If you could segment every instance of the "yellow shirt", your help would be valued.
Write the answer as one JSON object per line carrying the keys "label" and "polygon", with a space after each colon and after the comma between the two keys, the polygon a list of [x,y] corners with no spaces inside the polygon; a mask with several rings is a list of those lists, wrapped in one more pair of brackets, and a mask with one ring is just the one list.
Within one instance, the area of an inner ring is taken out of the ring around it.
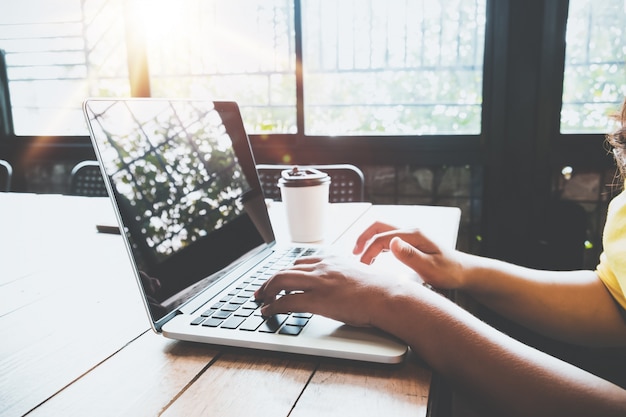
{"label": "yellow shirt", "polygon": [[626,201],[626,188],[622,193],[615,197],[609,204],[608,212],[603,234],[603,252],[600,256],[600,262],[597,267],[596,272],[617,302],[626,310]]}

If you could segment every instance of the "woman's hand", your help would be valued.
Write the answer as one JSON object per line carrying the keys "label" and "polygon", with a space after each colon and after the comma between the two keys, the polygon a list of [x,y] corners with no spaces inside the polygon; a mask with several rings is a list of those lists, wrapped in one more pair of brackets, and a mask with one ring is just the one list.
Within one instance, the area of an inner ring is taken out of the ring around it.
{"label": "woman's hand", "polygon": [[371,264],[379,253],[390,250],[396,258],[417,272],[424,281],[437,288],[448,289],[461,288],[465,282],[465,273],[461,259],[465,255],[454,250],[444,250],[417,229],[398,229],[385,223],[377,222],[368,227],[358,238],[353,253],[359,255],[362,263]]}
{"label": "woman's hand", "polygon": [[[295,312],[308,312],[325,316],[356,326],[373,326],[373,317],[379,308],[383,308],[387,296],[398,286],[409,281],[399,278],[390,278],[381,276],[380,272],[355,260],[336,256],[330,256],[325,258],[313,257],[301,258],[291,267],[277,273],[255,292],[255,298],[265,304],[262,309],[263,316],[271,316],[278,313]],[[279,296],[280,292],[286,295]]]}

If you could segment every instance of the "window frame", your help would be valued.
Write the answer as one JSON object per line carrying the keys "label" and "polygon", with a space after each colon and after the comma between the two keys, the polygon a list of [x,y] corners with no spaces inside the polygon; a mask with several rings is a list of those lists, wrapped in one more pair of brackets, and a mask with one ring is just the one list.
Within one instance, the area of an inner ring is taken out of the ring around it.
{"label": "window frame", "polygon": [[[487,0],[487,11],[483,73],[483,99],[481,131],[480,135],[368,136],[348,136],[342,137],[308,136],[304,134],[302,71],[299,61],[296,65],[298,134],[249,135],[257,163],[282,163],[284,154],[291,155],[291,163],[353,163],[357,165],[483,165],[483,188],[481,237],[483,254],[524,263],[528,245],[536,244],[537,226],[543,219],[546,207],[552,198],[552,174],[565,164],[594,169],[607,169],[614,165],[612,156],[606,152],[603,134],[564,134],[560,132],[560,118],[565,52],[565,33],[569,4],[568,0],[529,2],[525,0]],[[12,135],[0,139],[0,156],[14,165],[14,190],[26,191],[25,169],[35,161],[76,161],[95,158],[89,137],[18,137]],[[302,45],[299,0],[293,0],[296,7],[296,54],[302,56]],[[501,208],[505,201],[508,208]]]}

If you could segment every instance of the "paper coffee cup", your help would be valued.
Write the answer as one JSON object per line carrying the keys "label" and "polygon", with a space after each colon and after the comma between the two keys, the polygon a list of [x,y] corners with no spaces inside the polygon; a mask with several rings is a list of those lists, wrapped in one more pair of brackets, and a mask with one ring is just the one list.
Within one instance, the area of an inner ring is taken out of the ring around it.
{"label": "paper coffee cup", "polygon": [[326,226],[329,198],[330,176],[316,169],[295,167],[289,170],[282,171],[278,184],[286,211],[288,227],[292,241],[306,243],[315,242],[323,240]]}

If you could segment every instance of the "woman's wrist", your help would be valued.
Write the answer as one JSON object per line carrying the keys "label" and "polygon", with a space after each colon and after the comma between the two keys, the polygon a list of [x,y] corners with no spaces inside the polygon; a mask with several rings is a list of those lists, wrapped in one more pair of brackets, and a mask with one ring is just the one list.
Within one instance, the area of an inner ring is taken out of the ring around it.
{"label": "woman's wrist", "polygon": [[458,285],[455,289],[471,293],[474,292],[480,292],[485,289],[484,287],[484,283],[489,280],[490,272],[492,268],[488,265],[489,259],[475,255],[460,252],[460,259],[458,260],[459,270],[457,281]]}

